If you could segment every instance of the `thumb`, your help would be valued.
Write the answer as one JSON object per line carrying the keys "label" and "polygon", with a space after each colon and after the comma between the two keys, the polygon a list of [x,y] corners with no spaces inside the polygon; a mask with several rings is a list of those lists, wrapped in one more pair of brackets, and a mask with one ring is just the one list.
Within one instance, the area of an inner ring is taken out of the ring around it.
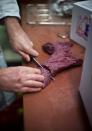
{"label": "thumb", "polygon": [[31,47],[29,54],[33,56],[38,56],[39,54],[37,51],[32,48]]}
{"label": "thumb", "polygon": [[20,54],[23,58],[24,59],[28,62],[30,61],[30,56],[28,54],[21,51],[19,52]]}

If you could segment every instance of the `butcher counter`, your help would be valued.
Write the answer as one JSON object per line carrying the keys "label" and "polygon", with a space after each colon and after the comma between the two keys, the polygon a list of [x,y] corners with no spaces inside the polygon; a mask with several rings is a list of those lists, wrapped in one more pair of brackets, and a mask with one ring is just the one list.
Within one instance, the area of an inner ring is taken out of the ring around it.
{"label": "butcher counter", "polygon": [[[66,70],[60,73],[55,77],[55,81],[53,81],[44,89],[41,92],[35,93],[24,94],[23,98],[24,116],[24,130],[27,131],[68,131],[66,130],[73,131],[86,131],[86,128],[87,122],[85,119],[83,112],[84,112],[80,97],[78,88],[79,88],[80,81],[81,77],[82,67],[83,66],[78,67]],[[68,33],[69,36],[70,28],[70,25],[67,24],[63,25],[39,25],[33,24],[31,25],[27,23],[26,18],[26,9],[24,5],[22,8],[22,25],[25,31],[33,42],[34,43],[34,47],[39,53],[39,57],[36,59],[41,63],[49,57],[41,48],[44,43],[49,42],[55,43],[57,41],[61,42],[66,41],[70,41],[73,43],[72,52],[77,56],[81,58],[85,57],[84,56],[85,49],[82,47],[70,40],[68,35],[67,37],[66,35]],[[30,64],[26,64],[26,66],[33,66]],[[62,35],[66,36],[65,38],[59,36],[64,36]]]}

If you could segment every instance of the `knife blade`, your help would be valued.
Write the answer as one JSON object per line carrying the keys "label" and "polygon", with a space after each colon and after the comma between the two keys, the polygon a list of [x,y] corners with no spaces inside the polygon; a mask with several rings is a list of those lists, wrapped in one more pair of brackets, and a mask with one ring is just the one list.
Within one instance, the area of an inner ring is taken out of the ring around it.
{"label": "knife blade", "polygon": [[[40,67],[43,69],[45,68],[37,61],[35,57],[31,57],[34,62]],[[54,80],[56,79],[52,76],[52,75],[50,71],[49,71],[51,75],[51,79]]]}
{"label": "knife blade", "polygon": [[39,67],[44,68],[34,57],[33,58],[34,61]]}

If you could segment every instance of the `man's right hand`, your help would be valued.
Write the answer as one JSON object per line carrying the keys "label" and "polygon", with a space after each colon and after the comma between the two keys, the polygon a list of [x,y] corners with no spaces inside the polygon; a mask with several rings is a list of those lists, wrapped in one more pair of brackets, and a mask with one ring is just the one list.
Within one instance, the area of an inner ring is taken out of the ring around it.
{"label": "man's right hand", "polygon": [[8,91],[21,92],[21,93],[32,92],[37,92],[41,90],[44,86],[43,81],[44,83],[44,76],[41,75],[41,71],[39,69],[28,67],[23,66],[19,66],[17,67],[11,67],[0,69],[0,89]]}
{"label": "man's right hand", "polygon": [[24,31],[19,23],[18,19],[15,17],[7,17],[4,19],[8,35],[10,44],[12,48],[15,52],[20,54],[25,60],[29,62],[30,60],[30,55],[33,56],[37,57],[39,54],[34,48],[33,45],[33,43],[26,33]]}

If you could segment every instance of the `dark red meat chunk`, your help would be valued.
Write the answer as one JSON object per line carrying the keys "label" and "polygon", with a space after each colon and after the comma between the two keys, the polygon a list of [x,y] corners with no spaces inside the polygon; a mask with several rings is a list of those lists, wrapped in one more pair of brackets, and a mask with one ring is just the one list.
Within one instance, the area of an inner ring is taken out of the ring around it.
{"label": "dark red meat chunk", "polygon": [[54,53],[55,51],[55,49],[52,43],[47,43],[42,46],[42,47],[44,51],[50,55]]}

